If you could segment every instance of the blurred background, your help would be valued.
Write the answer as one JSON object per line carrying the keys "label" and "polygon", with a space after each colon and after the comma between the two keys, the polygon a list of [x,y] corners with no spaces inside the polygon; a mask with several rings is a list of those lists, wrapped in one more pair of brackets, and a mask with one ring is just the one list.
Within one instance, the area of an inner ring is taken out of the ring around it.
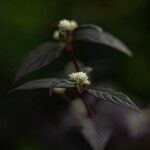
{"label": "blurred background", "polygon": [[[150,101],[150,59],[149,61],[150,54],[149,50],[150,42],[150,0],[94,0],[90,1],[84,0],[28,0],[24,1],[16,0],[1,0],[0,3],[0,139],[1,137],[0,144],[1,149],[30,150],[60,149],[59,144],[52,137],[57,137],[62,149],[67,149],[66,146],[73,146],[67,141],[60,142],[63,134],[55,133],[61,115],[67,111],[67,107],[57,96],[49,97],[48,92],[44,90],[30,91],[21,91],[8,95],[8,92],[14,87],[12,84],[15,74],[21,63],[21,60],[34,48],[40,43],[51,40],[54,29],[59,20],[64,18],[76,20],[79,24],[93,23],[99,25],[105,30],[120,38],[134,53],[134,57],[130,58],[114,49],[102,45],[99,49],[94,45],[83,43],[76,43],[76,53],[80,62],[94,68],[92,75],[93,82],[107,83],[112,86],[129,95],[140,108],[148,109]],[[27,76],[20,80],[17,85],[26,81],[33,79],[52,76],[56,75],[60,76],[59,71],[63,71],[68,64],[68,58],[64,55],[46,67]],[[136,142],[125,141],[121,143],[110,143],[107,149],[135,149],[132,147]],[[80,137],[77,141],[73,136],[68,136],[69,140],[74,144],[74,149],[81,147],[81,149],[88,149],[85,140]],[[146,147],[147,142],[147,138],[144,142],[145,148],[142,146],[137,148],[146,150],[150,148]],[[77,138],[79,135],[75,133]]]}

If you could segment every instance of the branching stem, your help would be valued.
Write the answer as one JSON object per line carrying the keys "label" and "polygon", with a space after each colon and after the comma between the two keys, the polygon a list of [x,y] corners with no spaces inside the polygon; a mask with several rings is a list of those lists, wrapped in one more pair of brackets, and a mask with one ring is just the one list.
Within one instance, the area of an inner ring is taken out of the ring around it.
{"label": "branching stem", "polygon": [[82,99],[87,109],[89,118],[91,118],[94,122],[96,119],[96,115],[95,114],[89,105],[86,100],[86,97],[83,95],[81,95],[81,99]]}
{"label": "branching stem", "polygon": [[[80,67],[78,63],[75,55],[74,50],[71,44],[68,44],[67,48],[67,52],[68,52],[73,63],[76,71],[79,72],[80,71]],[[80,92],[80,90],[79,92],[77,87],[77,89],[78,93],[80,97],[83,101],[87,109],[89,118],[93,119],[91,120],[96,120],[96,118],[95,114],[87,102],[84,94],[86,93],[82,94]]]}
{"label": "branching stem", "polygon": [[68,44],[67,48],[67,52],[68,52],[72,61],[76,71],[79,72],[80,71],[80,67],[77,61],[74,51],[73,46],[72,48],[71,44]]}

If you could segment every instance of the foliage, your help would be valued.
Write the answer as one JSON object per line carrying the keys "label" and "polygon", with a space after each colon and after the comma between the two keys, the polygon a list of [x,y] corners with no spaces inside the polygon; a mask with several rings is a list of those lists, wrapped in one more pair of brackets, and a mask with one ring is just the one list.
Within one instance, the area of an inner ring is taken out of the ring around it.
{"label": "foliage", "polygon": [[[81,41],[87,41],[91,43],[103,44],[114,48],[132,57],[132,52],[128,49],[126,45],[117,38],[109,33],[105,32],[102,28],[96,25],[88,24],[79,26],[78,27],[76,21],[61,20],[56,31],[55,30],[54,35],[55,41],[44,43],[39,46],[25,58],[23,62],[21,67],[16,75],[14,83],[19,79],[24,76],[36,70],[46,66],[61,55],[65,51],[70,57],[76,69],[72,76],[73,80],[68,79],[51,78],[47,78],[39,79],[32,81],[26,83],[14,89],[13,91],[18,90],[26,90],[42,88],[47,88],[51,95],[53,91],[57,88],[66,88],[61,94],[66,96],[68,91],[72,90],[77,94],[79,98],[83,101],[86,108],[88,117],[84,117],[85,122],[81,120],[81,123],[83,123],[83,128],[85,125],[85,123],[89,123],[89,130],[92,130],[96,137],[102,138],[102,134],[104,139],[108,139],[112,131],[110,128],[106,128],[105,130],[101,129],[107,126],[103,125],[104,127],[98,125],[99,114],[95,112],[94,106],[89,105],[89,100],[91,96],[99,100],[99,101],[103,100],[107,102],[113,103],[124,107],[120,108],[124,109],[125,106],[128,109],[132,109],[136,111],[140,111],[140,109],[125,95],[119,92],[115,92],[114,90],[108,88],[104,88],[100,86],[98,87],[93,87],[91,82],[88,77],[89,73],[93,70],[91,67],[87,67],[83,68],[79,65],[75,54],[74,47],[74,42]],[[103,149],[106,143],[105,141],[100,141],[98,140],[94,142],[91,140],[94,140],[90,136],[87,132],[83,132],[84,136],[88,139],[91,146],[96,150]],[[100,129],[101,132],[107,133],[104,135],[101,133],[99,135],[97,129]]]}

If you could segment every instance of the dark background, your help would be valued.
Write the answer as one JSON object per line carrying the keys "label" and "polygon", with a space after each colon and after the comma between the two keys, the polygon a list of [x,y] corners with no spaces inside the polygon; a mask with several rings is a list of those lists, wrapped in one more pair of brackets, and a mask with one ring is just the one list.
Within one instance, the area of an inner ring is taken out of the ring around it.
{"label": "dark background", "polygon": [[[13,88],[12,82],[22,59],[36,46],[41,43],[52,39],[53,30],[59,20],[64,18],[76,20],[79,24],[90,23],[96,24],[102,26],[107,31],[118,37],[127,44],[129,48],[133,51],[134,57],[130,58],[114,49],[103,46],[97,49],[95,45],[80,43],[76,45],[76,53],[80,61],[91,66],[96,70],[92,73],[93,81],[104,83],[108,83],[129,95],[138,106],[142,108],[147,108],[149,104],[150,98],[149,90],[150,88],[150,73],[149,69],[150,63],[149,59],[150,55],[149,48],[150,34],[150,4],[150,0],[94,0],[90,1],[84,0],[77,0],[73,1],[65,0],[28,0],[24,1],[14,0],[1,0],[0,3],[0,113],[0,130],[1,146],[5,149],[30,150],[39,149],[46,149],[49,147],[44,145],[49,145],[53,150],[53,146],[47,141],[45,140],[50,139],[47,130],[47,126],[51,125],[52,119],[55,123],[60,119],[56,119],[58,113],[67,108],[55,95],[53,98],[49,98],[47,91],[43,90],[34,91],[18,92],[8,95],[8,91]],[[65,55],[61,58],[57,59],[54,63],[45,68],[28,75],[17,83],[18,85],[23,82],[33,78],[54,76],[55,72],[59,73],[59,71],[65,69],[68,59]]]}

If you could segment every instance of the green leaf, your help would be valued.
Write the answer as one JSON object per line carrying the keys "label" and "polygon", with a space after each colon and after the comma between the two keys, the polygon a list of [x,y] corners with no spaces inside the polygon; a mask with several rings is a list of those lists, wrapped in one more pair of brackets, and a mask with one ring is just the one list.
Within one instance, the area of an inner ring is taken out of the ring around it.
{"label": "green leaf", "polygon": [[28,90],[35,89],[46,88],[50,88],[51,91],[52,89],[57,87],[58,88],[71,88],[75,87],[75,84],[74,83],[64,79],[50,78],[42,78],[44,79],[39,79],[31,81],[28,82],[23,84],[11,91],[12,92],[18,90]]}
{"label": "green leaf", "polygon": [[92,42],[100,44],[103,44],[114,48],[130,56],[134,55],[132,53],[126,45],[120,40],[114,36],[109,33],[105,32],[102,28],[96,25],[90,24],[86,24],[88,25],[83,25],[76,29],[73,33],[73,39],[76,40],[80,40]]}
{"label": "green leaf", "polygon": [[92,88],[87,90],[89,94],[90,94],[95,97],[99,99],[104,100],[108,102],[110,102],[120,105],[124,106],[140,111],[140,109],[131,101],[129,97],[124,94],[120,92],[116,92],[111,89],[109,89],[101,87],[94,87],[96,88]]}
{"label": "green leaf", "polygon": [[48,42],[46,43],[40,44],[37,48],[30,53],[23,61],[21,66],[15,78],[14,82],[15,82],[19,79],[25,75],[26,75],[45,66],[52,62],[55,59],[61,55],[63,51],[63,49],[65,46],[64,44],[55,42]]}

